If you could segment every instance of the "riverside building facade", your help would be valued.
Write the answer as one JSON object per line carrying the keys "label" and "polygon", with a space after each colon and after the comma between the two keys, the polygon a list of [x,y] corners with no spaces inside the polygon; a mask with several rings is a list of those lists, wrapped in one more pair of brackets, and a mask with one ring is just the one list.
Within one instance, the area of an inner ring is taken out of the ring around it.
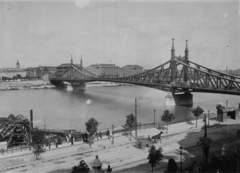
{"label": "riverside building facade", "polygon": [[103,77],[115,78],[119,77],[119,66],[117,66],[114,64],[93,64],[85,68],[91,72]]}
{"label": "riverside building facade", "polygon": [[142,67],[138,65],[126,65],[122,67],[121,67],[119,71],[119,77],[125,77],[130,76],[144,72],[143,71],[143,67]]}
{"label": "riverside building facade", "polygon": [[14,76],[18,76],[20,75],[21,77],[25,77],[27,72],[26,71],[25,69],[20,68],[20,64],[18,60],[17,59],[16,67],[14,68],[1,68],[0,71],[0,80],[2,80],[2,77],[13,78]]}

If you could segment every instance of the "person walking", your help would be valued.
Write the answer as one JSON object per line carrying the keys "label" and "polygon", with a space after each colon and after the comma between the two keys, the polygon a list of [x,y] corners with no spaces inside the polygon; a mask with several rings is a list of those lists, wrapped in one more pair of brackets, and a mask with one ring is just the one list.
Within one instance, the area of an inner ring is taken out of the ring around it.
{"label": "person walking", "polygon": [[112,169],[109,164],[108,167],[106,171],[108,172],[112,172]]}
{"label": "person walking", "polygon": [[102,134],[100,130],[99,135],[99,136],[102,140]]}
{"label": "person walking", "polygon": [[48,141],[49,149],[51,149],[51,137],[49,137]]}
{"label": "person walking", "polygon": [[57,149],[58,147],[58,137],[56,136],[55,139],[55,143]]}
{"label": "person walking", "polygon": [[110,136],[110,133],[109,128],[106,133],[106,134],[109,140]]}

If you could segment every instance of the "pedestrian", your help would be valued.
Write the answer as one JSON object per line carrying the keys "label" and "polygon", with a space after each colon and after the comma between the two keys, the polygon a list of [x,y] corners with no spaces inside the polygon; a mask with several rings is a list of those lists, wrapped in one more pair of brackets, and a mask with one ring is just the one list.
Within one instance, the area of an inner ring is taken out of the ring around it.
{"label": "pedestrian", "polygon": [[109,128],[106,133],[106,135],[108,138],[109,140],[110,136],[110,133]]}
{"label": "pedestrian", "polygon": [[66,137],[67,143],[69,143],[69,139],[67,134]]}
{"label": "pedestrian", "polygon": [[110,131],[109,129],[109,137],[110,137],[114,136],[111,134],[113,134],[111,129]]}
{"label": "pedestrian", "polygon": [[86,139],[86,142],[90,141],[89,140],[89,134],[90,133],[86,132],[86,137],[85,135]]}
{"label": "pedestrian", "polygon": [[58,147],[58,139],[56,135],[55,139],[55,143],[57,149]]}
{"label": "pedestrian", "polygon": [[108,167],[106,171],[108,172],[112,172],[112,169],[109,164]]}
{"label": "pedestrian", "polygon": [[97,131],[95,134],[95,136],[97,139],[98,140],[99,140],[99,136]]}
{"label": "pedestrian", "polygon": [[51,137],[49,137],[48,144],[49,145],[49,149],[51,149]]}
{"label": "pedestrian", "polygon": [[148,139],[151,143],[152,141],[150,137],[150,135],[148,135]]}
{"label": "pedestrian", "polygon": [[81,133],[83,142],[85,142],[85,133]]}
{"label": "pedestrian", "polygon": [[99,136],[102,140],[102,134],[100,130],[99,135]]}

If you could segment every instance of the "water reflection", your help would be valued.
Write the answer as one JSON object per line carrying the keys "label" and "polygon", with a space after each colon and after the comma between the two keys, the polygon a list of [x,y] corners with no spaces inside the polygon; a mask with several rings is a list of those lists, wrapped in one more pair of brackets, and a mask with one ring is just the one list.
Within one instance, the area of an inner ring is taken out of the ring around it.
{"label": "water reflection", "polygon": [[[137,103],[138,121],[144,123],[154,122],[154,108],[156,111],[156,121],[159,122],[164,111],[167,109],[175,115],[175,122],[191,117],[192,117],[191,110],[192,107],[174,106],[165,106],[165,97],[167,93],[159,90],[138,86],[125,86],[123,87],[87,87],[86,92],[75,92],[63,90],[57,90],[53,89],[45,90],[24,90],[1,92],[0,106],[0,116],[4,117],[12,113],[16,115],[21,114],[29,118],[29,113],[30,109],[33,109],[34,120],[42,119],[46,119],[46,124],[47,128],[72,129],[85,130],[85,122],[90,118],[94,118],[101,122],[99,129],[108,128],[113,124],[117,126],[125,124],[126,116],[132,113],[135,114],[135,98],[137,98]],[[238,106],[239,96],[230,96],[215,94],[193,93],[194,103],[193,107],[199,106],[203,108],[206,113],[209,109],[212,112],[216,112],[215,106],[220,102],[224,102],[228,99],[229,106]],[[36,123],[35,126],[43,127],[43,122]]]}

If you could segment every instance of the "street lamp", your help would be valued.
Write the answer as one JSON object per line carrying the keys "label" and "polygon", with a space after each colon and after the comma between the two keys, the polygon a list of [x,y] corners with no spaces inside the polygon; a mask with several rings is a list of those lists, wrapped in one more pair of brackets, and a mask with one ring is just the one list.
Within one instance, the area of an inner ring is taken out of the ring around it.
{"label": "street lamp", "polygon": [[180,153],[180,170],[182,170],[182,153],[183,147],[181,146],[179,147]]}

